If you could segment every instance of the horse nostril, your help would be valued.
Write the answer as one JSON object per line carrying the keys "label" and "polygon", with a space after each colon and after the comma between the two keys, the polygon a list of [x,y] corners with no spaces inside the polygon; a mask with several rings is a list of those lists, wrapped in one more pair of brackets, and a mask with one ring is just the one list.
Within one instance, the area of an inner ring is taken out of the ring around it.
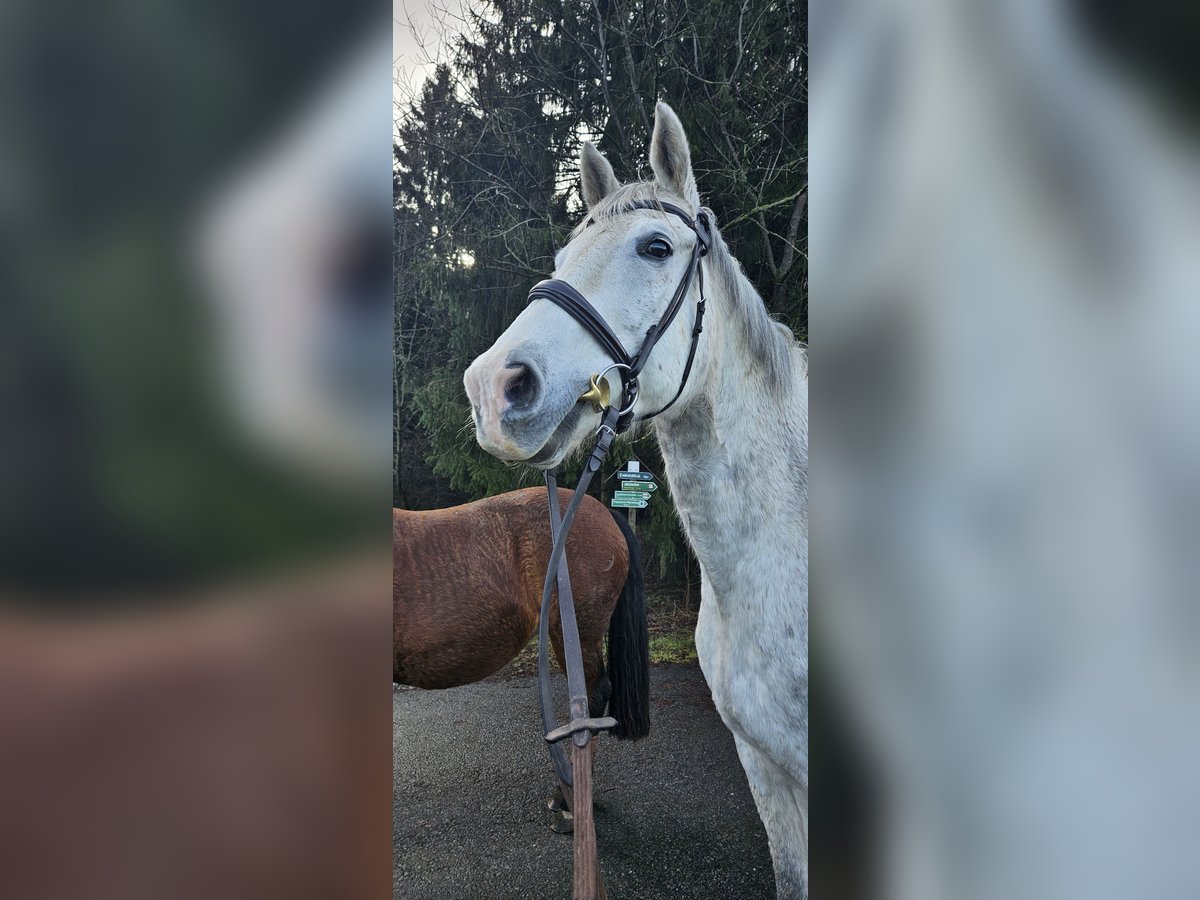
{"label": "horse nostril", "polygon": [[505,398],[511,406],[519,408],[527,406],[536,399],[538,392],[538,380],[536,374],[529,366],[522,364],[515,364],[504,389]]}

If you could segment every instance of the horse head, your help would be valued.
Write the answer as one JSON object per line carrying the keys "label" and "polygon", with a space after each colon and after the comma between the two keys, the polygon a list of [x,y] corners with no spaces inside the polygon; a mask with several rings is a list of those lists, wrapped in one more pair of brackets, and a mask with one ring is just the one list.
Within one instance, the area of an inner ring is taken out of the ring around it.
{"label": "horse head", "polygon": [[[628,367],[623,372],[613,354],[576,317],[554,303],[534,299],[488,350],[472,363],[463,377],[480,446],[499,458],[551,469],[598,430],[605,405],[626,403],[633,416],[646,416],[669,404],[680,388],[693,339],[693,310],[699,286],[688,272],[698,265],[697,244],[702,235],[690,221],[700,216],[700,202],[692,170],[688,141],[679,118],[665,103],[658,103],[650,153],[653,181],[620,185],[608,160],[588,141],[581,151],[581,192],[589,213],[556,256],[554,278],[585,298],[631,358],[642,354],[644,367],[636,376],[636,394],[628,390]],[[663,320],[676,292],[682,292],[679,315]],[[662,322],[661,334],[647,344],[647,335]],[[678,208],[672,216],[659,203]],[[595,376],[599,387],[588,392]]]}

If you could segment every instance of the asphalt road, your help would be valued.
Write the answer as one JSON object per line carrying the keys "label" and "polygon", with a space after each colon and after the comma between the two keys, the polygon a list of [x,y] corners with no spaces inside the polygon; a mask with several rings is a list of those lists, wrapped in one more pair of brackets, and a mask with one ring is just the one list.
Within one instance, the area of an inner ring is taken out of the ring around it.
{"label": "asphalt road", "polygon": [[[408,900],[559,900],[570,897],[572,838],[551,832],[545,802],[553,788],[549,758],[541,743],[534,678],[501,674],[478,684],[443,692],[398,688],[393,692],[394,750],[394,898]],[[652,729],[649,737],[631,744],[603,737],[598,749],[594,779],[599,854],[610,900],[658,900],[664,898],[754,900],[775,896],[766,838],[729,733],[720,721],[698,666],[670,666],[651,669]],[[566,694],[561,680],[556,695]]]}

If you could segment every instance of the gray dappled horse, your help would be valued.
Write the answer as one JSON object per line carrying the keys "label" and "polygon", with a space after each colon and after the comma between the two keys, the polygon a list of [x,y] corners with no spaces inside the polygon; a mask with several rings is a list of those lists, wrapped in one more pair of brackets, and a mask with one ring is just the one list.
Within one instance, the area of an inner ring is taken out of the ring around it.
{"label": "gray dappled horse", "polygon": [[[708,309],[693,368],[676,402],[653,421],[675,505],[702,567],[702,601],[696,635],[698,657],[722,719],[731,730],[769,839],[779,898],[807,896],[808,709],[807,422],[807,353],[784,326],[769,317],[761,299],[713,226],[709,251],[700,264]],[[620,186],[609,163],[589,142],[583,145],[581,175],[592,228],[581,225],[557,256],[555,275],[586,297],[627,349],[640,347],[649,326],[658,321],[690,261],[696,233],[676,216],[640,206],[650,200],[672,203],[694,218],[702,211],[686,135],[674,111],[659,103],[650,153],[654,181]],[[551,468],[594,437],[602,415],[580,399],[592,376],[608,370],[612,396],[622,395],[607,352],[574,318],[552,303],[532,302],[464,375],[480,446],[499,458]],[[699,287],[697,278],[642,373],[633,413],[645,416],[668,405],[680,384],[692,338]]]}

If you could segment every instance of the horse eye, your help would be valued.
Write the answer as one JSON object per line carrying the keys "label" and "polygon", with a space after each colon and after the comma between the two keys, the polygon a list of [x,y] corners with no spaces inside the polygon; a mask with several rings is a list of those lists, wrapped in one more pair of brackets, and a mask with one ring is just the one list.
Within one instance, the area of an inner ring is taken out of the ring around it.
{"label": "horse eye", "polygon": [[670,256],[672,252],[672,248],[665,240],[659,239],[654,239],[644,246],[642,253],[656,259],[664,259]]}

